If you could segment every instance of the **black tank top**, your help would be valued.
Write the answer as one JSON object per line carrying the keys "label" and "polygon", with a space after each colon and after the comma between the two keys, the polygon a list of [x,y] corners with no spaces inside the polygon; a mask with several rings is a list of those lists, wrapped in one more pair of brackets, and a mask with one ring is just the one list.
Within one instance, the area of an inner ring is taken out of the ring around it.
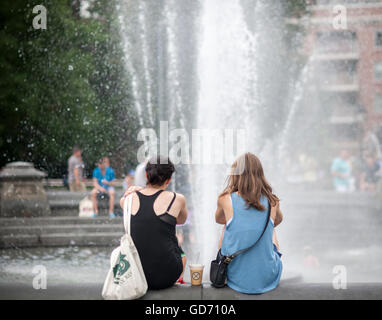
{"label": "black tank top", "polygon": [[176,236],[176,218],[168,213],[176,197],[175,193],[165,213],[156,216],[153,206],[155,201],[163,190],[160,190],[152,195],[145,195],[139,192],[136,192],[139,198],[140,204],[139,210],[136,214],[131,216],[131,235],[140,257],[140,258],[147,282],[150,289],[161,289],[171,287],[178,279],[183,269],[179,246]]}

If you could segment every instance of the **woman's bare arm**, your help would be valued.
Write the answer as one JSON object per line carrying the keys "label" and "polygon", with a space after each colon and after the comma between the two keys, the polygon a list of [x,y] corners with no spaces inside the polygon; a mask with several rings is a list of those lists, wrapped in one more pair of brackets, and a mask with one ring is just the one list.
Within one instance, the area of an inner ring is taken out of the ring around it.
{"label": "woman's bare arm", "polygon": [[224,234],[226,226],[224,224],[224,226],[221,233],[219,240],[218,247],[218,249],[221,249],[222,243],[224,236]]}
{"label": "woman's bare arm", "polygon": [[178,197],[181,202],[181,209],[179,213],[177,219],[176,217],[177,224],[183,224],[185,223],[187,219],[188,213],[185,196],[181,194],[177,194],[177,199]]}
{"label": "woman's bare arm", "polygon": [[222,197],[219,197],[217,203],[217,209],[215,215],[215,219],[216,223],[221,224],[226,224],[226,219],[225,214],[223,208],[223,201]]}
{"label": "woman's bare arm", "polygon": [[276,206],[276,215],[275,219],[274,224],[275,227],[281,223],[283,219],[283,217],[282,213],[280,209],[279,202],[278,202]]}

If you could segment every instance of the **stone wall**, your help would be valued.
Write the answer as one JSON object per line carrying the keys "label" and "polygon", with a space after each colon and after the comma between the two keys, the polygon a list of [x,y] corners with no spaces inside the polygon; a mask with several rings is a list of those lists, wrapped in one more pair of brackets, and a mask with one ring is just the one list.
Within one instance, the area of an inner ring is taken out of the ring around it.
{"label": "stone wall", "polygon": [[32,163],[22,162],[14,162],[8,164],[0,171],[0,217],[22,217],[45,216],[50,216],[50,209],[44,187],[42,182],[46,175],[42,172],[35,169]]}

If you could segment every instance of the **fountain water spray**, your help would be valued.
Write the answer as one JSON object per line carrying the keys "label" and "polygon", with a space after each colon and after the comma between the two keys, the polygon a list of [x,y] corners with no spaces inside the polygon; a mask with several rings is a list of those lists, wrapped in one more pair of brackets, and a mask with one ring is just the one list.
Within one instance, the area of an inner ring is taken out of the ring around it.
{"label": "fountain water spray", "polygon": [[[221,228],[215,224],[214,216],[218,194],[223,190],[228,167],[241,152],[248,151],[259,154],[263,151],[270,162],[274,162],[275,139],[264,134],[264,129],[273,124],[264,118],[272,104],[272,80],[268,76],[277,74],[277,47],[281,42],[272,39],[281,39],[281,4],[266,1],[214,0],[190,2],[189,1],[148,1],[142,4],[132,1],[121,1],[119,10],[122,36],[126,50],[126,66],[132,80],[132,92],[142,127],[148,125],[158,131],[160,121],[168,121],[168,129],[185,128],[191,137],[191,130],[198,127],[212,136],[211,148],[204,150],[212,161],[208,163],[182,165],[181,174],[174,179],[177,191],[184,192],[190,200],[192,231],[196,238],[190,258],[200,252],[200,261],[207,265],[216,252]],[[220,132],[224,132],[223,142],[229,141],[235,147],[228,153],[217,149],[214,136]],[[220,163],[216,161],[222,154],[224,158]]]}

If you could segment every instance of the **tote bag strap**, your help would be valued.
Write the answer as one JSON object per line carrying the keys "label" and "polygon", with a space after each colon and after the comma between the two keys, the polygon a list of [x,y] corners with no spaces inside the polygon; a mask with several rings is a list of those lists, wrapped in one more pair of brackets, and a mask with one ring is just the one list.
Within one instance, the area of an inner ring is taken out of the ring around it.
{"label": "tote bag strap", "polygon": [[128,234],[130,234],[130,227],[131,217],[132,199],[132,194],[131,194],[125,199],[124,203],[123,218],[123,219],[125,231]]}

